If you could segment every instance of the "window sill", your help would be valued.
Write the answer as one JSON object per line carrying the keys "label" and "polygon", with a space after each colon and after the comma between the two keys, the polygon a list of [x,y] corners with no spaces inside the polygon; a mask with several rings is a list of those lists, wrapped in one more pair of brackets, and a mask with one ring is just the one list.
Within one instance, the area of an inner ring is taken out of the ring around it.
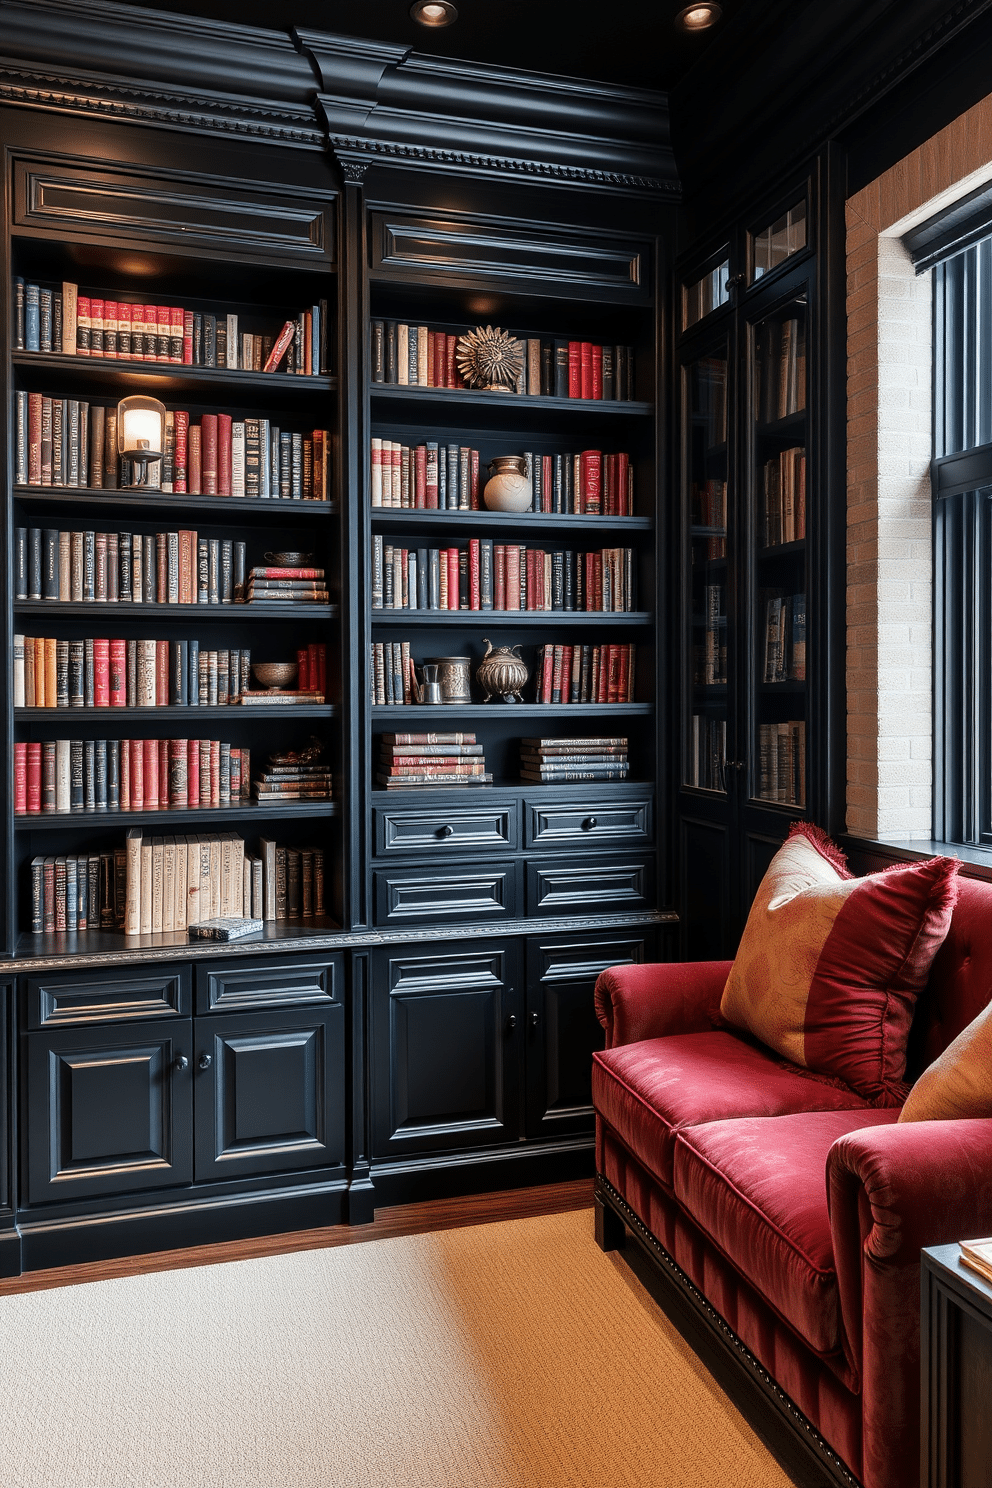
{"label": "window sill", "polygon": [[856,838],[844,835],[838,839],[844,851],[854,858],[865,857],[873,859],[881,858],[889,862],[916,861],[940,855],[961,859],[965,876],[992,881],[992,847],[982,848],[934,840],[890,841]]}

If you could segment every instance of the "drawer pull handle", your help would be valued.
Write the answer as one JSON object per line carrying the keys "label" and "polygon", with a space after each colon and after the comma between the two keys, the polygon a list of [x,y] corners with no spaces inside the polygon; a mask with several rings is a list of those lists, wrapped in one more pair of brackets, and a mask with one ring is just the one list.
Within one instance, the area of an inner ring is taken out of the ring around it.
{"label": "drawer pull handle", "polygon": [[449,824],[447,824],[438,829],[438,836],[442,838],[451,838],[454,834],[454,828]]}
{"label": "drawer pull handle", "polygon": [[175,1058],[173,1067],[176,1071],[181,1072],[187,1069],[189,1062],[187,1057],[180,1053]]}
{"label": "drawer pull handle", "polygon": [[589,816],[582,821],[581,826],[583,831],[588,831],[597,828],[597,818],[594,816]]}
{"label": "drawer pull handle", "polygon": [[210,1068],[212,1061],[212,1057],[210,1053],[206,1052],[202,1052],[198,1062],[198,1066],[202,1071]]}
{"label": "drawer pull handle", "polygon": [[540,1020],[539,1015],[536,1011],[532,1011],[529,1018],[530,1026],[535,1030],[539,1025]]}
{"label": "drawer pull handle", "polygon": [[515,1015],[510,1014],[507,1020],[507,1027],[509,1031],[513,1031],[516,1027],[517,1020]]}

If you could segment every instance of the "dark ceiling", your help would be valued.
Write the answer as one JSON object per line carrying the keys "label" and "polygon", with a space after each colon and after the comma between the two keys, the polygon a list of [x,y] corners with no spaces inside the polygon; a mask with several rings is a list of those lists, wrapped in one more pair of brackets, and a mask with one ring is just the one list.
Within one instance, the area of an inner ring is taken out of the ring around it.
{"label": "dark ceiling", "polygon": [[428,29],[412,21],[409,0],[289,0],[274,6],[270,0],[142,0],[146,8],[272,29],[295,26],[407,45],[422,53],[663,90],[673,90],[708,46],[742,8],[742,0],[723,0],[723,17],[713,30],[691,35],[675,30],[674,19],[686,0],[530,0],[457,0],[458,20],[446,29]]}

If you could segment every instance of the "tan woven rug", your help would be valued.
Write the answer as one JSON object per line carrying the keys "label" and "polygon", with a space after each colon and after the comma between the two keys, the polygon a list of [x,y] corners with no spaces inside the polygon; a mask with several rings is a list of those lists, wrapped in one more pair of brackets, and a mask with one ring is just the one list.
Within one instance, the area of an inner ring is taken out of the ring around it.
{"label": "tan woven rug", "polygon": [[788,1488],[788,1479],[620,1259],[602,1255],[593,1243],[591,1211],[573,1212],[0,1297],[0,1482],[7,1488],[329,1488],[706,1488]]}

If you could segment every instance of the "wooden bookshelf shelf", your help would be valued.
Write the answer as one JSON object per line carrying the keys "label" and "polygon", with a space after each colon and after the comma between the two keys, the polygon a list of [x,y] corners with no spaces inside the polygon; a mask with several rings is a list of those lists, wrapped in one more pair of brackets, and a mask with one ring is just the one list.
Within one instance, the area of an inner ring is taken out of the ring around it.
{"label": "wooden bookshelf shelf", "polygon": [[[78,377],[97,386],[117,390],[126,385],[128,390],[153,385],[170,394],[200,394],[214,402],[221,392],[259,393],[270,399],[273,394],[289,393],[296,399],[311,394],[326,394],[338,391],[338,378],[331,376],[306,376],[279,372],[267,374],[242,370],[112,358],[107,359],[42,352],[14,351],[11,356],[13,365],[27,372]],[[228,400],[237,405],[237,397]]]}
{"label": "wooden bookshelf shelf", "polygon": [[238,704],[198,706],[163,705],[144,708],[111,707],[59,708],[15,708],[13,712],[15,723],[48,723],[76,721],[90,722],[119,720],[131,724],[140,720],[151,725],[158,720],[192,720],[199,718],[242,720],[248,718],[318,718],[326,720],[338,716],[340,709],[332,704],[270,704],[242,706]]}
{"label": "wooden bookshelf shelf", "polygon": [[602,534],[628,534],[651,531],[654,524],[650,518],[582,515],[571,513],[511,513],[487,511],[432,510],[385,508],[371,508],[371,521],[374,530],[399,528],[412,531],[421,528],[428,532],[441,531],[450,542],[453,530],[464,526],[467,537],[478,531],[489,533],[520,533],[532,536],[554,536],[563,531],[573,534],[588,533],[591,542],[602,541]]}
{"label": "wooden bookshelf shelf", "polygon": [[212,807],[144,809],[136,811],[89,810],[80,812],[19,815],[14,816],[15,831],[24,831],[109,828],[118,830],[167,822],[177,826],[209,822],[218,826],[227,822],[256,823],[261,826],[265,819],[296,818],[329,818],[339,814],[339,805],[335,800],[317,801],[286,800],[269,804],[244,803],[237,805]]}
{"label": "wooden bookshelf shelf", "polygon": [[18,958],[43,960],[52,959],[56,964],[73,957],[111,957],[115,960],[125,960],[136,951],[168,951],[181,954],[243,954],[261,946],[284,944],[289,948],[305,949],[307,941],[322,940],[340,933],[340,926],[328,917],[306,919],[266,921],[264,930],[245,939],[229,943],[190,940],[188,931],[151,933],[133,936],[110,930],[60,931],[38,934],[24,934],[19,937],[16,950]]}
{"label": "wooden bookshelf shelf", "polygon": [[527,703],[519,704],[494,704],[473,703],[442,705],[417,705],[376,704],[371,709],[373,719],[378,722],[388,719],[394,720],[396,730],[401,731],[403,719],[422,721],[436,720],[436,731],[444,731],[449,725],[444,721],[467,717],[482,719],[498,719],[504,723],[510,716],[518,719],[552,716],[558,721],[572,719],[579,721],[591,717],[619,717],[648,716],[654,713],[654,704],[648,703],[576,704],[572,705]]}
{"label": "wooden bookshelf shelf", "polygon": [[596,627],[605,630],[617,626],[630,627],[645,626],[652,623],[653,615],[646,611],[618,612],[592,612],[568,610],[503,610],[465,611],[372,609],[371,614],[372,625],[404,626],[409,625],[419,628],[472,626],[476,627],[488,625],[494,628],[510,628],[521,626],[531,628],[569,626],[577,625],[582,628]]}
{"label": "wooden bookshelf shelf", "polygon": [[15,615],[75,618],[113,617],[111,624],[119,624],[128,618],[182,620],[189,622],[235,620],[239,623],[252,619],[279,620],[316,619],[338,619],[339,609],[337,605],[271,603],[192,605],[103,601],[72,602],[53,600],[16,600],[13,607]]}
{"label": "wooden bookshelf shelf", "polygon": [[502,426],[513,428],[516,414],[536,412],[553,415],[556,421],[564,414],[587,418],[653,418],[655,410],[652,402],[563,398],[522,394],[504,394],[466,389],[449,389],[373,382],[369,384],[369,394],[373,404],[380,403],[385,406],[391,403],[404,402],[422,406],[432,414],[441,415],[445,409],[491,410],[501,415],[499,422]]}
{"label": "wooden bookshelf shelf", "polygon": [[223,496],[190,495],[133,488],[78,488],[14,485],[13,495],[17,502],[51,506],[70,505],[84,509],[108,508],[145,513],[178,514],[188,521],[189,513],[201,512],[219,519],[270,522],[274,519],[324,518],[338,514],[337,502],[294,499],[252,499]]}

